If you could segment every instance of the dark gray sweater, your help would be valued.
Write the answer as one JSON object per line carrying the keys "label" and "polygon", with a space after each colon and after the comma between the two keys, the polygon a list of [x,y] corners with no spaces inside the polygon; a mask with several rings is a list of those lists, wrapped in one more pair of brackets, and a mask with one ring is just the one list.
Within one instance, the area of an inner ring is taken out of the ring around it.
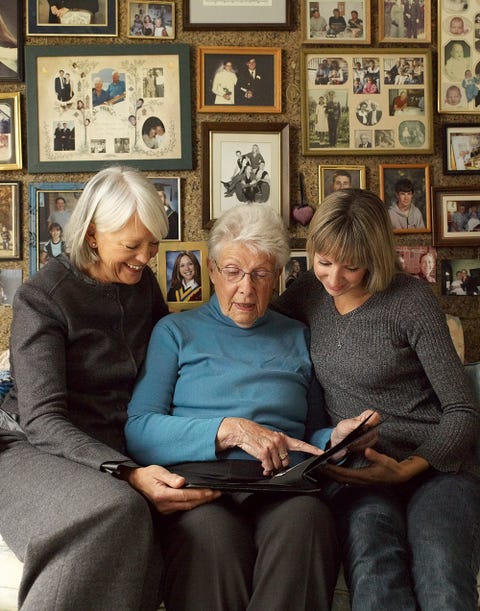
{"label": "dark gray sweater", "polygon": [[374,295],[359,308],[343,316],[338,313],[331,298],[311,271],[297,280],[275,301],[274,308],[307,324],[311,330],[311,355],[317,376],[324,389],[327,409],[334,424],[342,419],[357,415],[369,407],[391,417],[382,428],[378,450],[400,460],[414,454],[423,457],[438,471],[453,472],[463,469],[480,474],[480,468],[474,454],[480,431],[480,410],[470,390],[467,379],[450,337],[445,316],[428,284],[405,274],[397,274],[388,289]]}
{"label": "dark gray sweater", "polygon": [[102,463],[126,460],[123,428],[126,420],[126,409],[140,365],[143,361],[152,327],[168,311],[152,270],[146,268],[139,283],[134,285],[99,283],[79,272],[64,255],[52,260],[20,287],[14,299],[14,313],[11,331],[11,362],[15,385],[1,407],[9,412],[19,414],[21,425],[31,443],[42,450],[99,469]]}

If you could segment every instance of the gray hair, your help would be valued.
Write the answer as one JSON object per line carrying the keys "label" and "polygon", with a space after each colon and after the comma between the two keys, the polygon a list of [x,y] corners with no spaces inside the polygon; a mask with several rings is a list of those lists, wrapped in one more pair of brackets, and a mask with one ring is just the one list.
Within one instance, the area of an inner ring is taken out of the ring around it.
{"label": "gray hair", "polygon": [[101,170],[88,181],[65,228],[64,237],[70,258],[77,267],[84,270],[99,259],[97,253],[89,246],[86,237],[89,226],[93,223],[98,231],[108,233],[119,231],[124,227],[135,213],[148,230],[160,241],[168,234],[168,222],[163,205],[153,184],[138,171],[127,167],[114,166]]}
{"label": "gray hair", "polygon": [[215,223],[210,233],[208,241],[209,259],[218,260],[223,248],[230,244],[242,244],[255,253],[263,253],[274,259],[277,270],[283,268],[289,259],[290,253],[289,236],[281,217],[271,208],[263,204],[246,204],[237,206],[224,213]]}

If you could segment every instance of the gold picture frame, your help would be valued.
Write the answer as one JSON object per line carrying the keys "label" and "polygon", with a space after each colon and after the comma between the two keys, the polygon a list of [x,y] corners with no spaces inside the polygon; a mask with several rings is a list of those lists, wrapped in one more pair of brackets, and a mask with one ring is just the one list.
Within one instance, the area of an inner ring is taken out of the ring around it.
{"label": "gold picture frame", "polygon": [[319,165],[318,169],[319,189],[319,202],[321,203],[326,196],[337,190],[347,188],[355,188],[366,189],[366,166],[362,165]]}
{"label": "gold picture frame", "polygon": [[[307,44],[350,45],[368,45],[371,41],[371,7],[370,0],[349,0],[340,3],[328,0],[301,0],[301,13],[302,43]],[[335,23],[335,15],[334,11],[338,11],[337,23]]]}
{"label": "gold picture frame", "polygon": [[11,93],[0,93],[0,170],[14,170],[22,168],[22,150],[20,108],[20,92],[15,92]]}

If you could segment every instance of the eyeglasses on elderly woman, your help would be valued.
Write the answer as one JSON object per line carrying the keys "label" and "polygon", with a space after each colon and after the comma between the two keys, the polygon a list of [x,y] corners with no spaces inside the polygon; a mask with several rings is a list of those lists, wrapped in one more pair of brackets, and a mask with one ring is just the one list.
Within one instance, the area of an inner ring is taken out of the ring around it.
{"label": "eyeglasses on elderly woman", "polygon": [[218,272],[221,273],[226,280],[231,283],[238,283],[242,281],[245,275],[249,275],[252,281],[255,282],[264,283],[274,278],[275,274],[274,272],[262,269],[254,270],[251,272],[247,272],[239,268],[232,266],[226,266],[221,268],[216,261],[214,261]]}

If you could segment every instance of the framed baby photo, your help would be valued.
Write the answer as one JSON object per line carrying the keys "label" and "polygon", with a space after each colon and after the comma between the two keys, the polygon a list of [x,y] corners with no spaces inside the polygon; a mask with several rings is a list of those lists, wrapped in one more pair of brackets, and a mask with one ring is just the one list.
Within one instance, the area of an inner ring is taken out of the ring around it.
{"label": "framed baby photo", "polygon": [[310,268],[308,253],[304,250],[291,250],[290,258],[282,272],[280,279],[280,293],[286,289],[297,279]]}
{"label": "framed baby photo", "polygon": [[349,0],[340,3],[329,0],[301,0],[301,19],[303,43],[322,43],[330,45],[345,45],[350,44],[354,45],[369,44],[371,40],[371,15],[370,0]]}
{"label": "framed baby photo", "polygon": [[29,184],[29,272],[31,276],[42,267],[49,259],[65,252],[65,243],[63,239],[64,228],[74,209],[83,190],[84,183],[48,182]]}
{"label": "framed baby photo", "polygon": [[176,177],[166,177],[149,177],[148,179],[153,183],[161,199],[167,216],[169,229],[165,241],[180,241],[182,238],[182,221],[180,185],[180,178]]}
{"label": "framed baby photo", "polygon": [[183,30],[205,30],[210,31],[221,30],[245,30],[249,31],[282,30],[289,30],[294,28],[294,9],[291,0],[183,0]]}
{"label": "framed baby photo", "polygon": [[157,258],[157,274],[159,283],[170,311],[180,311],[194,308],[208,301],[210,294],[210,282],[207,261],[208,254],[207,243],[202,241],[182,242],[175,244],[160,243]]}
{"label": "framed baby photo", "polygon": [[473,187],[452,187],[448,188],[434,187],[432,191],[433,211],[433,244],[439,247],[480,247],[480,189]]}
{"label": "framed baby photo", "polygon": [[457,296],[480,296],[480,259],[445,259],[441,261],[441,273],[442,277],[441,288],[442,295]]}
{"label": "framed baby photo", "polygon": [[430,246],[410,246],[402,245],[395,248],[400,261],[403,271],[410,274],[415,277],[430,283],[436,283],[436,271],[437,253],[436,249]]}
{"label": "framed baby photo", "polygon": [[476,174],[480,173],[480,126],[472,124],[443,124],[443,168],[445,174]]}
{"label": "framed baby photo", "polygon": [[17,260],[21,258],[20,200],[20,182],[6,182],[0,182],[0,260]]}
{"label": "framed baby photo", "polygon": [[203,228],[210,228],[217,216],[241,203],[263,203],[271,207],[284,219],[285,223],[289,223],[290,192],[289,175],[289,123],[263,123],[207,122],[202,124],[202,160]]}
{"label": "framed baby photo", "polygon": [[0,82],[19,81],[23,80],[23,4],[17,0],[3,0],[0,15]]}
{"label": "framed baby photo", "polygon": [[174,2],[159,2],[127,0],[128,4],[127,12],[128,16],[128,31],[127,36],[130,38],[141,39],[145,38],[160,42],[163,40],[171,40],[175,38],[175,6]]}
{"label": "framed baby photo", "polygon": [[443,113],[452,113],[472,114],[480,112],[480,5],[474,0],[438,0],[437,20],[438,38],[438,112]]}
{"label": "framed baby photo", "polygon": [[433,152],[433,129],[431,52],[417,49],[336,49],[332,48],[318,49],[303,48],[301,52],[301,63],[302,105],[301,109],[302,153],[308,155],[370,154],[376,150],[384,154],[416,154]]}
{"label": "framed baby photo", "polygon": [[404,43],[416,45],[422,43],[431,43],[431,13],[432,9],[431,4],[432,0],[379,0],[378,6],[379,14],[379,31],[378,29],[379,42],[386,43]]}
{"label": "framed baby photo", "polygon": [[27,36],[118,36],[118,9],[117,0],[79,0],[55,3],[49,0],[26,0],[27,12]]}
{"label": "framed baby photo", "polygon": [[20,117],[20,92],[14,92],[12,93],[0,93],[0,170],[13,170],[22,168],[22,147]]}
{"label": "framed baby photo", "polygon": [[328,195],[335,191],[348,188],[357,188],[366,189],[366,170],[365,166],[359,165],[319,165],[318,169],[319,189],[319,200],[320,202]]}
{"label": "framed baby photo", "polygon": [[198,47],[197,76],[198,83],[197,110],[201,112],[214,112],[231,113],[235,112],[280,113],[282,109],[281,64],[281,49],[261,47],[203,47]]}
{"label": "framed baby photo", "polygon": [[430,178],[430,164],[379,164],[380,196],[387,206],[394,233],[404,234],[417,233],[431,233]]}

